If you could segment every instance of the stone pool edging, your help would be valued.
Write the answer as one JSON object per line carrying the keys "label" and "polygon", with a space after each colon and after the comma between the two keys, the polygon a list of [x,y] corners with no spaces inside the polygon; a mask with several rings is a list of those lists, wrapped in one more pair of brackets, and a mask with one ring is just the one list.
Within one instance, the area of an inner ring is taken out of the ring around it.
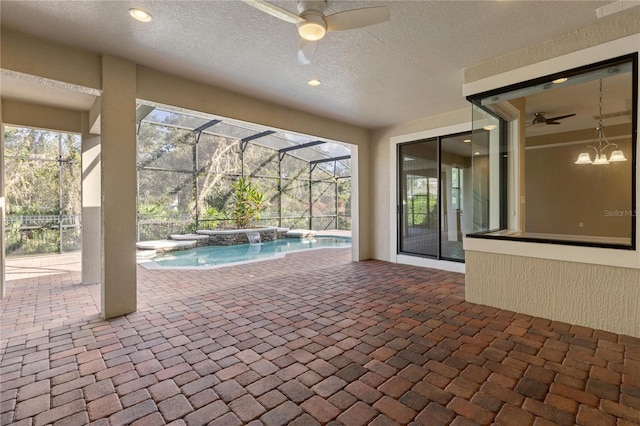
{"label": "stone pool edging", "polygon": [[289,228],[269,227],[264,227],[260,228],[238,229],[210,230],[199,230],[194,234],[172,234],[168,240],[157,240],[137,242],[138,256],[148,257],[154,254],[151,252],[160,253],[164,253],[172,251],[183,250],[212,245],[228,245],[245,244],[249,243],[247,232],[259,232],[261,242],[272,241],[277,239],[315,237],[315,231],[299,230],[290,230]]}

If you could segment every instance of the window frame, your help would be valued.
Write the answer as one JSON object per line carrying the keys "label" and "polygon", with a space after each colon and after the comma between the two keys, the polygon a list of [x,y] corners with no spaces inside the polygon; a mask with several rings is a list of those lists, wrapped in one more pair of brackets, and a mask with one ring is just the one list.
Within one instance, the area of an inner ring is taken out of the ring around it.
{"label": "window frame", "polygon": [[[629,157],[631,172],[631,215],[630,244],[602,243],[604,242],[570,240],[521,236],[496,235],[495,232],[509,230],[506,222],[508,189],[506,157],[501,161],[499,169],[500,177],[500,229],[491,229],[467,234],[466,238],[525,242],[531,243],[589,247],[636,251],[637,247],[637,219],[638,215],[637,202],[637,174],[638,160],[637,156],[638,144],[638,86],[639,70],[638,51],[616,57],[554,73],[524,81],[466,96],[467,100],[475,107],[480,108],[487,113],[496,116],[492,111],[481,105],[481,100],[487,98],[549,82],[564,77],[568,78],[596,70],[630,62],[632,67],[631,74],[632,97],[631,108],[631,150]],[[506,121],[499,117],[500,124],[500,145],[501,151],[508,144],[506,126]]]}
{"label": "window frame", "polygon": [[[395,174],[396,196],[396,225],[395,229],[396,239],[395,255],[405,256],[451,262],[465,264],[465,258],[457,258],[450,256],[443,255],[442,242],[442,222],[443,220],[441,212],[442,198],[442,192],[446,189],[442,181],[442,143],[443,139],[465,135],[472,136],[472,130],[463,130],[454,132],[441,134],[434,136],[425,137],[403,141],[395,144],[395,152],[396,170]],[[436,254],[431,254],[419,253],[402,250],[402,239],[401,230],[399,225],[402,219],[402,177],[403,171],[401,149],[405,146],[415,145],[427,142],[434,142],[436,145],[436,157],[434,160],[436,164],[436,178],[426,177],[428,179],[435,179],[438,188],[436,201],[438,206],[437,215],[437,232],[438,238],[436,246]],[[462,198],[462,192],[459,195],[459,203]]]}

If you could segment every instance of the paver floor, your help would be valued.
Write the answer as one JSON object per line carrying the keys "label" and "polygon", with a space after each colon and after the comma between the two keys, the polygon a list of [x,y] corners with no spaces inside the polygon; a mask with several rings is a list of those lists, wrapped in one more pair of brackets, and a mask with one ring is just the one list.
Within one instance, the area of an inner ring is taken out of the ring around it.
{"label": "paver floor", "polygon": [[2,301],[1,424],[40,425],[125,425],[237,425],[398,424],[453,425],[640,425],[640,339],[624,336],[464,302],[464,275],[376,261],[350,262],[349,248],[290,254],[283,259],[205,271],[138,270],[138,312],[106,322],[99,317],[99,286],[82,286],[75,270],[9,282],[7,297]]}

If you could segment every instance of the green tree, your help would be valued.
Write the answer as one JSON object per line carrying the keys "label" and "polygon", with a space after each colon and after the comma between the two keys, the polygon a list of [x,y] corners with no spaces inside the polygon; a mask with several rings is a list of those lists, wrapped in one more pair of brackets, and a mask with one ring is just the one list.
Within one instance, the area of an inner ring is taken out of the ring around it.
{"label": "green tree", "polygon": [[265,199],[264,193],[258,190],[247,180],[243,178],[239,178],[233,185],[232,202],[230,206],[230,217],[234,220],[236,227],[240,229],[248,227],[251,221],[260,221],[260,214],[267,206]]}
{"label": "green tree", "polygon": [[[7,253],[11,255],[56,252],[61,248],[65,250],[74,250],[80,247],[80,229],[73,227],[64,227],[61,236],[58,227],[62,218],[58,215],[79,215],[81,211],[81,168],[80,139],[79,135],[35,129],[6,126],[4,130],[5,144],[4,148],[5,160],[5,188],[7,195]],[[39,216],[35,222],[23,223],[19,216]],[[52,216],[47,221],[41,216]]]}

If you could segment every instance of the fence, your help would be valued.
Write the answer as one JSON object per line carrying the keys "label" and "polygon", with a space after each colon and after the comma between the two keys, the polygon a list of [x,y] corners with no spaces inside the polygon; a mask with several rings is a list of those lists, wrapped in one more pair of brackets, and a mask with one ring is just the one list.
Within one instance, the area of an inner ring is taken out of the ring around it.
{"label": "fence", "polygon": [[60,253],[79,250],[81,246],[81,215],[7,215],[5,219],[6,245],[6,255],[11,256],[51,253]]}
{"label": "fence", "polygon": [[[138,218],[138,241],[144,241],[166,239],[172,234],[181,234],[192,233],[200,229],[230,228],[234,226],[232,220],[227,218],[197,218],[193,215],[181,215],[169,217],[165,215],[145,215]],[[310,216],[306,215],[282,215],[263,215],[257,225],[268,226],[280,226],[293,229],[297,228],[308,229],[350,229],[351,217],[346,215],[331,215],[315,216],[311,217],[313,227],[310,227]]]}

